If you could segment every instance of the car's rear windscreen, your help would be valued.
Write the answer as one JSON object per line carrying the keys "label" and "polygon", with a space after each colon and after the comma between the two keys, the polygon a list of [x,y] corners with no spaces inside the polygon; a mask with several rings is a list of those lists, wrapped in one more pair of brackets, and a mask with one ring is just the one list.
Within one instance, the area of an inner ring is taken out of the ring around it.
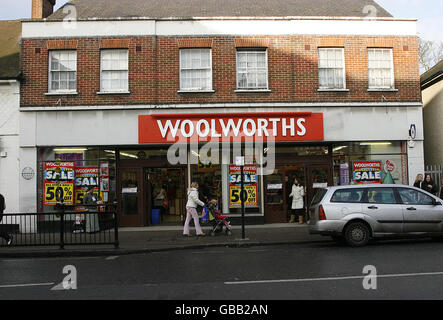
{"label": "car's rear windscreen", "polygon": [[314,196],[311,202],[311,206],[315,205],[321,202],[321,201],[325,195],[327,191],[327,189],[319,189],[315,195]]}

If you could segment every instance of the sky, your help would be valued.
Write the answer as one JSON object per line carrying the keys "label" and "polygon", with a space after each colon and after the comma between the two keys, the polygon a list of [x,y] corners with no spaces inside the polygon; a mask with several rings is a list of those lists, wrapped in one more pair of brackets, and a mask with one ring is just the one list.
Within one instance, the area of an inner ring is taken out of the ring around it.
{"label": "sky", "polygon": [[[408,18],[419,18],[418,26],[419,36],[425,39],[439,42],[443,41],[443,0],[375,0],[379,4],[395,17]],[[32,0],[16,0],[12,1],[8,0],[0,0],[0,20],[30,18],[31,12],[31,6]],[[67,0],[57,0],[56,9],[57,9],[67,2]]]}

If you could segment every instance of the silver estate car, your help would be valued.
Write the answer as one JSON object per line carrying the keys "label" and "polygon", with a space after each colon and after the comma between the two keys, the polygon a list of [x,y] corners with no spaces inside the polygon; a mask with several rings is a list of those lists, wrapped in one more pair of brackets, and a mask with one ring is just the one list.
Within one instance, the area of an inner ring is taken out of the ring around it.
{"label": "silver estate car", "polygon": [[331,236],[335,240],[340,241],[344,240],[351,246],[365,246],[371,238],[379,238],[391,236],[423,235],[436,237],[443,236],[443,201],[433,195],[418,188],[402,185],[355,185],[351,186],[339,186],[320,189],[314,197],[309,210],[309,233]]}

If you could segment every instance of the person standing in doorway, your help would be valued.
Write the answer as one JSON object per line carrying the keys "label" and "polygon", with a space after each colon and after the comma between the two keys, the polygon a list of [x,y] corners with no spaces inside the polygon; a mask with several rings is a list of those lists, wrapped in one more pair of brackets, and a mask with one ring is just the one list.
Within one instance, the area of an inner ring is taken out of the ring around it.
{"label": "person standing in doorway", "polygon": [[299,224],[303,224],[303,218],[305,214],[304,211],[304,200],[305,192],[304,185],[303,187],[297,178],[298,177],[294,177],[294,182],[292,186],[292,191],[290,195],[291,198],[292,196],[292,210],[291,221],[289,222],[295,222],[295,217],[298,216]]}
{"label": "person standing in doorway", "polygon": [[[13,237],[5,232],[3,230],[2,226],[4,225],[0,224],[0,238],[4,238],[8,245],[11,245]],[[5,200],[4,196],[1,193],[0,195],[0,223],[2,222],[4,210],[6,209]]]}
{"label": "person standing in doorway", "polygon": [[186,206],[187,214],[184,226],[183,236],[191,237],[189,223],[193,218],[197,236],[206,236],[203,232],[199,223],[199,217],[196,209],[198,205],[204,206],[204,203],[199,199],[198,194],[198,188],[199,186],[197,182],[193,182],[188,190],[188,200]]}
{"label": "person standing in doorway", "polygon": [[289,223],[293,223],[295,219],[295,217],[296,216],[292,215],[292,201],[290,195],[292,191],[292,185],[290,181],[291,179],[287,176],[285,176],[285,189],[286,195],[285,193],[286,201],[286,210],[287,220]]}

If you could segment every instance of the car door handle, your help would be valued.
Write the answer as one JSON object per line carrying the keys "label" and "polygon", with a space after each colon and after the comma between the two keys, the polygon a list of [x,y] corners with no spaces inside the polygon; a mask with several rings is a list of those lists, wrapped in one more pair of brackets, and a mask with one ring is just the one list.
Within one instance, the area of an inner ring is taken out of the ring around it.
{"label": "car door handle", "polygon": [[416,211],[417,209],[413,207],[409,207],[408,209],[407,207],[407,210],[412,211]]}
{"label": "car door handle", "polygon": [[378,209],[378,207],[374,206],[369,206],[368,209]]}

